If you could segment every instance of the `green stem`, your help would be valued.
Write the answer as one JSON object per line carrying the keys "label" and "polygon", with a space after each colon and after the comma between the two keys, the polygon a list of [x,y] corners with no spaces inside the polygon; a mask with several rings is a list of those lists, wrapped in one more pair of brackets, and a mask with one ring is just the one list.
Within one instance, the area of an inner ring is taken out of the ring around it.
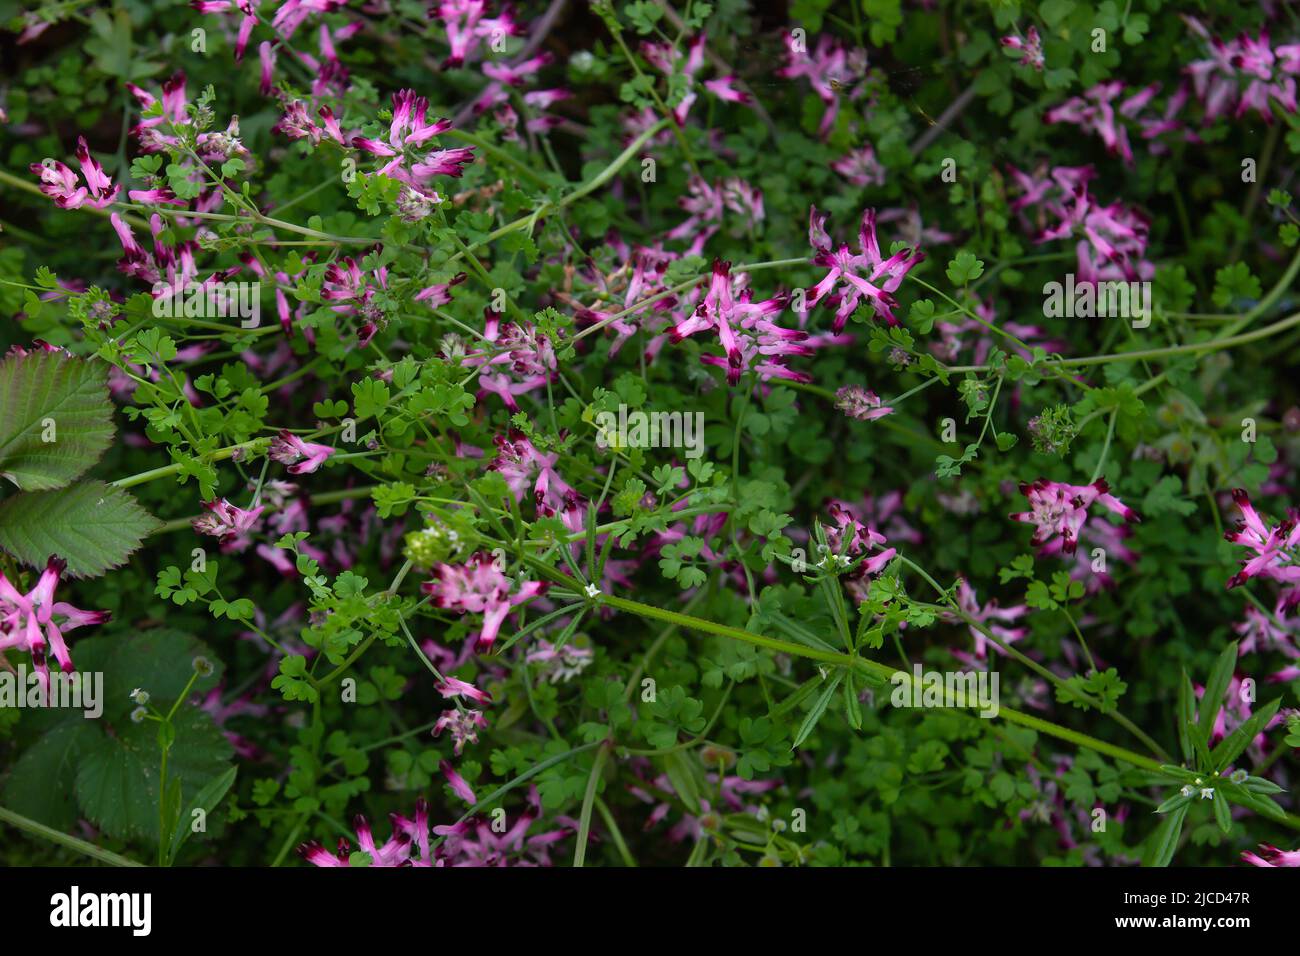
{"label": "green stem", "polygon": [[0,820],[28,833],[75,851],[107,864],[123,867],[139,867],[143,864],[99,847],[86,841],[63,833],[5,808],[0,806]]}
{"label": "green stem", "polygon": [[[703,633],[731,638],[776,652],[854,669],[886,681],[901,681],[911,685],[914,676],[883,663],[840,652],[822,649],[777,639],[616,596],[603,596],[601,600],[610,607]],[[1161,766],[1159,762],[1128,749],[1011,708],[1000,707],[998,715],[1001,719],[1112,758],[1146,771],[1159,772]],[[1278,821],[1300,831],[1300,817],[1288,813]]]}

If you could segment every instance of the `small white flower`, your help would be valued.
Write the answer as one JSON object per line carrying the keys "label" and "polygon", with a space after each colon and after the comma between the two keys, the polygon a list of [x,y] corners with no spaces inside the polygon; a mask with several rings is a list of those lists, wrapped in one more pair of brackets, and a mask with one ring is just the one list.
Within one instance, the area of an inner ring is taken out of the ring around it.
{"label": "small white flower", "polygon": [[601,591],[592,583],[586,584],[585,592],[589,598],[593,599],[600,595]]}
{"label": "small white flower", "polygon": [[1189,797],[1193,795],[1196,789],[1190,785],[1184,785],[1180,791],[1181,795],[1185,797]]}
{"label": "small white flower", "polygon": [[1215,792],[1213,788],[1201,788],[1200,793],[1201,799],[1213,799]]}

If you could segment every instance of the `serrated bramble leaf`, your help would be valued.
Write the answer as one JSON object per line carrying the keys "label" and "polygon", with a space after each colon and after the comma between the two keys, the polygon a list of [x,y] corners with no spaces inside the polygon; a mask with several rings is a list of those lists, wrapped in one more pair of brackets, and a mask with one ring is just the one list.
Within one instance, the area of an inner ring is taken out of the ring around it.
{"label": "serrated bramble leaf", "polygon": [[40,352],[20,356],[12,355],[0,361],[0,475],[24,490],[44,490],[64,487],[91,467],[113,440],[112,405],[107,391],[107,366],[56,353]]}
{"label": "serrated bramble leaf", "polygon": [[0,547],[32,567],[41,567],[52,554],[66,560],[68,573],[75,577],[94,577],[122,564],[159,523],[124,490],[94,479],[67,488],[21,494],[0,503]]}

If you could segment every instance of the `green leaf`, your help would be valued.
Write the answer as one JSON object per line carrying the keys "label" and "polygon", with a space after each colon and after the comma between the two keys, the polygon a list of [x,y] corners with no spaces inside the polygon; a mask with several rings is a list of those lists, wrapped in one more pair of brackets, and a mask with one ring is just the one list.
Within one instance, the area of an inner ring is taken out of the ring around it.
{"label": "green leaf", "polygon": [[1190,805],[1190,801],[1180,805],[1165,815],[1161,823],[1148,839],[1142,865],[1150,867],[1168,867],[1176,851],[1183,823]]}
{"label": "green leaf", "polygon": [[955,285],[963,285],[978,278],[983,273],[984,263],[971,253],[967,251],[962,251],[947,265],[946,274],[949,280]]}
{"label": "green leaf", "polygon": [[80,720],[80,712],[76,712],[76,718],[59,724],[40,737],[13,765],[3,790],[3,806],[59,830],[71,830],[79,816],[74,791],[78,762],[85,749],[100,738],[93,721]]}
{"label": "green leaf", "polygon": [[97,480],[81,482],[66,489],[21,494],[0,503],[0,547],[32,567],[42,567],[52,554],[67,560],[68,573],[75,577],[94,577],[123,564],[159,524],[128,492]]}
{"label": "green leaf", "polygon": [[194,659],[201,656],[213,665],[212,674],[195,679],[190,691],[192,695],[205,693],[219,684],[223,673],[223,664],[204,642],[183,631],[167,628],[153,628],[131,635],[119,634],[80,640],[74,649],[74,661],[84,668],[87,654],[104,673],[104,718],[111,726],[126,721],[134,705],[129,695],[137,688],[147,691],[152,698],[151,703],[165,712],[187,686],[194,670]]}
{"label": "green leaf", "polygon": [[[118,839],[143,838],[156,844],[159,839],[159,780],[161,756],[154,722],[136,724],[129,721],[116,727],[116,737],[104,736],[84,759],[76,778],[76,793],[84,814],[107,834]],[[169,756],[168,773],[177,777],[185,791],[201,792],[215,779],[227,771],[233,748],[204,711],[183,707],[173,719],[177,738]]]}
{"label": "green leaf", "polygon": [[842,681],[845,671],[839,670],[822,691],[800,727],[790,749],[796,749],[808,738],[827,709],[831,699]]}
{"label": "green leaf", "polygon": [[21,356],[11,355],[0,362],[0,475],[24,490],[56,489],[67,485],[96,462],[113,439],[112,407],[107,388],[107,366],[55,353],[39,352]]}
{"label": "green leaf", "polygon": [[1229,803],[1223,792],[1219,791],[1212,800],[1215,819],[1222,832],[1226,834],[1230,832],[1232,825],[1231,812]]}
{"label": "green leaf", "polygon": [[1201,699],[1198,722],[1202,744],[1207,743],[1216,718],[1220,710],[1235,667],[1238,653],[1238,645],[1235,640],[1227,646],[1218,659],[1207,681],[1205,691]]}
{"label": "green leaf", "polygon": [[174,830],[168,853],[168,861],[174,861],[180,849],[193,831],[193,814],[196,809],[202,809],[205,816],[212,813],[232,786],[237,776],[238,768],[232,765],[227,771],[214,779],[198,793],[185,812],[180,815],[179,824]]}
{"label": "green leaf", "polygon": [[1185,761],[1191,762],[1194,758],[1195,750],[1191,735],[1197,732],[1194,717],[1195,696],[1193,686],[1185,670],[1183,670],[1180,681],[1177,714],[1177,726],[1179,738],[1180,750]]}
{"label": "green leaf", "polygon": [[1230,765],[1263,730],[1276,714],[1282,702],[1280,697],[1270,702],[1237,727],[1218,744],[1211,753],[1212,770],[1221,771]]}

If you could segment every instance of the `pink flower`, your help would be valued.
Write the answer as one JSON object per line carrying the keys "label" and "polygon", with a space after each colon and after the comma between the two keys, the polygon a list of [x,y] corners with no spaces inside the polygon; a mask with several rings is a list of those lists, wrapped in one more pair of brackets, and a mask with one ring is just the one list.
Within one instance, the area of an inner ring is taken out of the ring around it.
{"label": "pink flower", "polygon": [[798,47],[793,34],[787,34],[787,65],[777,72],[779,77],[807,79],[816,95],[824,102],[825,110],[819,128],[819,135],[824,138],[828,137],[838,115],[840,96],[845,96],[850,102],[866,96],[867,55],[865,51],[857,48],[847,49],[828,33],[822,32],[815,51],[810,53]]}
{"label": "pink flower", "polygon": [[1020,66],[1027,66],[1041,72],[1045,64],[1040,35],[1035,26],[1030,26],[1024,38],[1017,36],[1006,36],[1001,38],[1000,42],[1003,47],[1021,52],[1022,56],[1019,62]]}
{"label": "pink flower", "polygon": [[[622,259],[607,278],[601,270],[592,268],[591,282],[602,300],[611,300],[606,309],[582,306],[562,292],[556,296],[574,305],[576,321],[588,324],[604,322],[617,333],[608,350],[611,357],[641,328],[649,332],[661,326],[679,301],[664,283],[667,268],[678,254],[658,247],[620,247],[616,249]],[[656,335],[659,344],[652,343],[646,347],[646,359],[654,358],[665,337]],[[624,277],[627,284],[619,292],[616,282]]]}
{"label": "pink flower", "polygon": [[[1025,604],[1000,609],[996,600],[991,600],[981,607],[974,589],[962,578],[957,589],[957,600],[962,611],[978,622],[985,625],[988,630],[1008,644],[1022,639],[1028,632],[1026,627],[1009,628],[998,623],[1018,620],[1026,614],[1028,609]],[[987,646],[991,643],[983,632],[973,625],[969,625],[969,630],[975,642],[975,654],[979,659],[987,656]],[[963,620],[951,612],[944,612],[943,618],[951,623]],[[1005,652],[993,645],[1001,653]]]}
{"label": "pink flower", "polygon": [[533,581],[520,582],[516,590],[512,588],[515,583],[498,569],[490,556],[478,552],[464,565],[439,564],[434,569],[436,579],[422,584],[422,590],[434,597],[435,606],[463,613],[483,614],[483,622],[477,640],[476,649],[483,652],[489,651],[506,617],[513,608],[544,593],[546,589],[545,583]]}
{"label": "pink flower", "polygon": [[1297,107],[1295,75],[1300,74],[1300,43],[1272,48],[1267,31],[1253,39],[1243,32],[1238,39],[1225,42],[1215,37],[1195,18],[1183,17],[1189,28],[1206,42],[1210,58],[1190,63],[1187,68],[1196,94],[1205,106],[1207,121],[1232,111],[1237,118],[1254,109],[1267,124],[1273,120],[1272,103],[1276,102],[1287,113],[1296,114]]}
{"label": "pink flower", "polygon": [[551,339],[529,322],[502,323],[499,316],[490,310],[485,310],[485,338],[492,348],[468,354],[463,364],[469,367],[488,366],[502,371],[479,376],[479,395],[497,394],[512,412],[520,409],[515,396],[546,386],[556,373],[557,363]]}
{"label": "pink flower", "polygon": [[100,165],[90,154],[84,137],[79,137],[76,155],[85,184],[81,186],[75,171],[61,162],[51,159],[29,165],[29,170],[40,178],[40,192],[53,199],[60,209],[77,209],[85,205],[98,209],[103,209],[115,202],[120,192],[120,187],[112,184]]}
{"label": "pink flower", "polygon": [[1050,352],[1062,352],[1068,348],[1067,342],[1045,338],[1047,334],[1041,327],[1009,320],[995,322],[996,314],[991,300],[975,304],[974,311],[983,322],[966,315],[936,321],[934,327],[939,337],[930,341],[930,351],[945,362],[956,363],[960,353],[967,345],[966,335],[973,336],[972,357],[975,364],[984,364],[995,344],[1019,355],[1027,361],[1032,359],[1031,351],[1016,344],[1003,341],[996,343],[989,326],[995,325],[1031,346],[1038,345]]}
{"label": "pink flower", "polygon": [[836,408],[850,418],[863,421],[876,420],[892,413],[895,409],[884,405],[881,399],[875,393],[857,385],[850,385],[839,388],[836,393]]}
{"label": "pink flower", "polygon": [[1089,506],[1096,502],[1128,521],[1139,520],[1135,512],[1109,493],[1106,482],[1100,479],[1087,486],[1078,486],[1040,479],[1032,483],[1021,483],[1020,490],[1029,500],[1031,511],[1009,515],[1014,520],[1033,524],[1037,527],[1030,543],[1036,546],[1050,543],[1059,534],[1061,538],[1061,550],[1068,555],[1076,551],[1079,532],[1087,520]]}
{"label": "pink flower", "polygon": [[806,291],[809,310],[824,298],[837,307],[832,329],[837,333],[843,329],[849,317],[865,297],[890,326],[899,322],[892,312],[897,303],[892,294],[900,285],[907,273],[924,259],[924,253],[915,248],[904,249],[886,259],[882,256],[877,240],[875,225],[876,211],[868,208],[864,213],[859,233],[860,252],[856,254],[851,253],[846,243],[833,250],[831,241],[824,227],[826,215],[819,216],[814,206],[810,211],[809,241],[816,252],[812,262],[829,270],[822,280]]}
{"label": "pink flower", "polygon": [[558,453],[542,453],[522,433],[514,432],[509,437],[498,435],[493,438],[499,454],[489,468],[501,474],[517,500],[522,502],[532,481],[532,496],[539,515],[552,516],[559,513],[580,515],[579,504],[580,499],[576,491],[566,483],[555,468],[559,458]]}
{"label": "pink flower", "polygon": [[[1092,167],[1055,167],[1048,176],[1026,174],[1013,168],[1011,176],[1023,190],[1023,195],[1012,203],[1012,210],[1021,211],[1030,206],[1041,206],[1037,221],[1024,220],[1026,226],[1037,231],[1035,242],[1040,243],[1076,237],[1078,283],[1090,283],[1100,281],[1149,279],[1154,273],[1154,266],[1145,260],[1150,225],[1142,213],[1116,202],[1102,207],[1088,194],[1087,183],[1095,175]],[[1038,228],[1044,216],[1057,221],[1045,228]]]}
{"label": "pink flower", "polygon": [[1242,489],[1234,489],[1232,493],[1233,500],[1243,517],[1234,531],[1225,533],[1226,540],[1243,546],[1255,552],[1255,557],[1243,562],[1242,570],[1228,579],[1227,588],[1235,588],[1256,575],[1289,584],[1300,582],[1300,565],[1294,564],[1291,552],[1300,542],[1300,527],[1293,512],[1286,520],[1270,527],[1265,524],[1251,503],[1248,494]]}
{"label": "pink flower", "polygon": [[192,526],[196,532],[218,537],[224,540],[236,538],[250,531],[256,523],[264,509],[262,504],[247,511],[231,505],[224,497],[201,503],[208,513],[193,519]]}
{"label": "pink flower", "polygon": [[541,677],[551,683],[565,682],[578,675],[595,659],[591,648],[575,646],[571,642],[559,648],[544,639],[539,639],[535,648],[529,651],[526,657],[526,663],[540,665]]}
{"label": "pink flower", "polygon": [[[1115,585],[1109,570],[1093,570],[1098,560],[1094,555],[1098,548],[1102,549],[1106,561],[1112,565],[1117,562],[1131,566],[1140,556],[1124,543],[1133,532],[1130,527],[1112,525],[1107,522],[1095,522],[1080,529],[1078,541],[1086,546],[1074,552],[1074,566],[1070,572],[1071,579],[1084,582],[1087,593],[1092,594]],[[1039,552],[1042,557],[1064,553],[1064,538],[1057,537],[1042,547]]]}
{"label": "pink flower", "polygon": [[437,16],[445,23],[450,52],[442,64],[443,68],[463,66],[477,40],[499,36],[521,35],[523,27],[514,20],[512,12],[506,7],[497,17],[486,17],[487,0],[445,0],[437,5]]}
{"label": "pink flower", "polygon": [[476,710],[461,711],[453,708],[442,712],[432,731],[434,737],[439,737],[444,730],[450,731],[455,755],[460,756],[466,743],[476,744],[478,740],[478,729],[487,727],[487,723],[482,713]]}
{"label": "pink flower", "polygon": [[424,301],[431,309],[451,302],[450,288],[467,280],[467,273],[461,272],[456,275],[446,283],[430,285],[419,291],[414,297],[415,301]]}
{"label": "pink flower", "polygon": [[678,200],[679,206],[689,214],[688,218],[664,235],[667,240],[679,240],[693,237],[687,255],[699,255],[710,238],[720,230],[726,210],[733,212],[750,227],[764,219],[765,213],[761,192],[740,178],[732,177],[711,185],[699,176],[692,176],[688,184],[688,194]]}
{"label": "pink flower", "polygon": [[295,475],[313,473],[331,456],[336,453],[336,449],[330,446],[305,442],[286,430],[282,430],[276,438],[272,440],[268,453],[271,459],[280,463],[289,465],[288,472]]}
{"label": "pink flower", "polygon": [[190,6],[199,13],[206,14],[223,13],[232,10],[237,10],[241,16],[239,29],[234,49],[234,58],[236,63],[241,61],[254,28],[259,22],[251,0],[191,0]]}
{"label": "pink flower", "polygon": [[860,187],[871,185],[884,185],[886,178],[886,170],[877,159],[873,147],[869,144],[865,144],[832,163],[831,167],[849,182]]}
{"label": "pink flower", "polygon": [[[834,556],[824,556],[818,561],[819,566],[832,562],[831,570],[835,570],[837,566],[847,566],[853,559],[869,554],[887,543],[886,537],[856,517],[852,508],[837,501],[832,501],[826,506],[833,523],[825,527],[827,542]],[[896,548],[886,548],[867,558],[859,566],[854,578],[860,581],[881,571],[897,554]]]}
{"label": "pink flower", "polygon": [[752,290],[737,288],[742,276],[731,276],[731,263],[714,260],[709,288],[703,299],[689,316],[677,322],[670,332],[670,339],[675,343],[703,331],[714,331],[727,356],[705,355],[700,358],[703,363],[726,368],[728,384],[737,385],[744,371],[753,368],[763,379],[784,378],[807,382],[812,379],[807,374],[793,371],[784,366],[785,357],[811,355],[813,350],[801,343],[809,337],[807,332],[777,326],[769,317],[782,311],[788,302],[788,295],[781,295],[758,302],[752,302]]}
{"label": "pink flower", "polygon": [[386,141],[354,136],[352,146],[390,160],[376,172],[420,188],[435,176],[461,177],[464,166],[473,161],[473,147],[423,151],[429,140],[451,128],[451,121],[446,118],[427,123],[428,100],[408,88],[392,95],[392,115]]}
{"label": "pink flower", "polygon": [[48,694],[51,685],[46,650],[54,654],[62,673],[73,672],[73,664],[64,637],[65,632],[86,625],[97,625],[110,620],[109,611],[84,611],[64,602],[55,602],[54,594],[67,564],[61,559],[51,556],[35,587],[26,594],[20,594],[4,574],[0,572],[0,653],[11,648],[29,653],[43,691]]}
{"label": "pink flower", "polygon": [[[358,815],[353,821],[360,850],[370,857],[369,866],[386,868],[413,865],[409,858],[412,842],[411,836],[398,826],[395,817],[393,834],[387,842],[381,846],[376,844],[370,825],[364,816]],[[349,844],[340,837],[336,853],[331,853],[318,842],[312,841],[299,846],[298,852],[308,862],[317,867],[346,867],[351,866]]]}
{"label": "pink flower", "polygon": [[[1067,123],[1078,125],[1083,131],[1097,134],[1111,153],[1119,155],[1126,163],[1132,164],[1133,158],[1125,128],[1117,120],[1113,101],[1123,93],[1124,85],[1120,80],[1096,84],[1079,97],[1073,97],[1045,113],[1044,119],[1048,124]],[[1121,112],[1133,108],[1126,103],[1120,107]]]}
{"label": "pink flower", "polygon": [[1257,867],[1300,867],[1300,850],[1283,851],[1274,846],[1261,843],[1259,847],[1259,856],[1246,850],[1241,855],[1243,860]]}
{"label": "pink flower", "polygon": [[1300,649],[1295,645],[1293,635],[1300,626],[1300,622],[1288,619],[1288,612],[1294,609],[1295,592],[1284,592],[1278,597],[1271,615],[1252,605],[1245,606],[1245,619],[1232,627],[1240,637],[1240,653],[1263,652],[1270,649],[1274,649],[1291,658],[1300,658]]}
{"label": "pink flower", "polygon": [[[673,116],[678,125],[683,125],[697,97],[695,91],[696,77],[704,66],[706,34],[701,33],[688,42],[684,63],[681,53],[674,44],[646,42],[641,47],[642,54],[649,63],[667,76],[679,75],[685,78],[684,93],[681,100],[673,109]],[[736,77],[729,75],[704,81],[703,85],[712,95],[725,102],[748,104],[753,98],[735,87]]]}
{"label": "pink flower", "polygon": [[477,802],[474,792],[465,780],[457,772],[449,761],[443,759],[440,763],[440,769],[454,793],[467,803],[472,805]]}
{"label": "pink flower", "polygon": [[505,867],[511,864],[525,866],[550,866],[550,848],[578,830],[578,822],[560,814],[554,818],[558,828],[529,836],[528,831],[541,816],[542,811],[537,788],[530,785],[527,798],[527,809],[512,816],[516,822],[504,833],[495,833],[492,820],[482,817],[447,826],[435,827],[434,832],[444,839],[435,852],[436,865]]}
{"label": "pink flower", "polygon": [[291,139],[307,139],[314,147],[326,137],[344,146],[346,139],[336,117],[328,106],[321,106],[317,114],[322,118],[323,125],[318,125],[313,117],[309,114],[307,105],[300,100],[295,99],[286,104],[281,119],[272,127],[272,131],[280,133]]}
{"label": "pink flower", "polygon": [[454,677],[446,677],[444,681],[436,685],[436,689],[444,699],[465,697],[480,703],[491,703],[492,699],[489,693],[480,690],[472,684],[466,682]]}

